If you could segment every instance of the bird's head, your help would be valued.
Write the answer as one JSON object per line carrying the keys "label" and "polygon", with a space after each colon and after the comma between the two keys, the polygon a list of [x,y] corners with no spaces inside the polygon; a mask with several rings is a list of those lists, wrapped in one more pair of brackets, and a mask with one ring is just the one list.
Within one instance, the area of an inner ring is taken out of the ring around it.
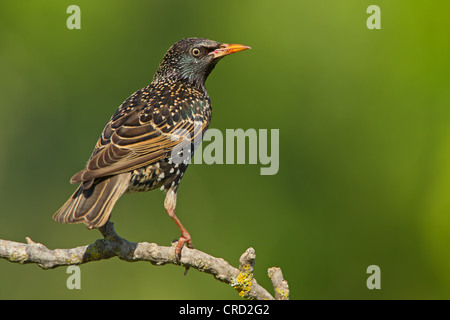
{"label": "bird's head", "polygon": [[207,39],[199,38],[187,38],[179,41],[170,48],[165,55],[155,75],[154,80],[163,81],[168,79],[172,79],[181,81],[185,81],[200,88],[204,88],[204,82],[215,66],[220,59],[227,55],[251,48],[248,46],[237,44],[226,44]]}

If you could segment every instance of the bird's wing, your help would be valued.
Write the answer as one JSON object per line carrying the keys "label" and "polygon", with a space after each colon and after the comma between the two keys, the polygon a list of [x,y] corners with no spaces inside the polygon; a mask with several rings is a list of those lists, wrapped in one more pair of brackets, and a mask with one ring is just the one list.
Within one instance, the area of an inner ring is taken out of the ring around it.
{"label": "bird's wing", "polygon": [[122,173],[152,164],[171,155],[172,150],[183,142],[189,142],[189,148],[191,143],[201,138],[209,123],[209,116],[206,110],[209,106],[209,99],[200,96],[196,97],[191,95],[185,99],[176,98],[172,99],[169,95],[153,94],[154,88],[147,91],[138,91],[122,104],[107,124],[98,141],[91,157],[87,164],[86,168],[72,177],[71,183],[88,182],[96,178]]}

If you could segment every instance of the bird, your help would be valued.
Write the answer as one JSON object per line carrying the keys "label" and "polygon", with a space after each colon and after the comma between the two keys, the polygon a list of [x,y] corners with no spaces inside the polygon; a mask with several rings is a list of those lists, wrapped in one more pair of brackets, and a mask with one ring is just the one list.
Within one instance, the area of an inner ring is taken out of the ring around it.
{"label": "bird", "polygon": [[193,243],[190,235],[175,213],[178,187],[191,159],[211,121],[212,111],[211,101],[205,86],[205,81],[219,61],[230,54],[252,48],[245,45],[223,43],[203,38],[192,37],[180,40],[171,46],[165,54],[150,84],[134,93],[123,102],[112,116],[104,128],[84,169],[76,173],[69,181],[73,184],[80,184],[75,192],[53,216],[54,220],[60,223],[83,223],[90,229],[103,227],[109,220],[116,201],[125,193],[145,192],[159,188],[165,192],[164,208],[182,232],[174,249],[176,259],[180,261],[183,245],[193,249]]}

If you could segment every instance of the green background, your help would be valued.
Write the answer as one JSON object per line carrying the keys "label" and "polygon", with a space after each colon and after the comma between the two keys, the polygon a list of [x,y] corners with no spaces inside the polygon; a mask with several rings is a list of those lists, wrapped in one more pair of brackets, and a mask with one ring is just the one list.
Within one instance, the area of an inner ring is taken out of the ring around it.
{"label": "green background", "polygon": [[[123,100],[149,83],[165,51],[180,38],[198,36],[224,42],[248,44],[254,49],[228,57],[220,62],[206,83],[214,108],[211,127],[222,130],[239,128],[280,129],[280,171],[274,176],[260,176],[260,165],[191,165],[180,186],[177,211],[198,249],[223,258],[237,266],[240,255],[251,245],[256,251],[255,278],[272,293],[266,269],[279,265],[290,285],[292,299],[437,299],[450,298],[450,137],[449,38],[448,1],[323,0],[295,1],[69,1],[0,1],[0,238],[24,243],[26,235],[52,249],[76,247],[94,242],[101,235],[80,225],[59,225],[50,218],[75,189],[68,179],[85,165],[104,125]],[[145,263],[128,263],[115,259],[81,265],[81,290],[66,289],[66,267],[45,271],[34,265],[18,265],[0,259],[0,299],[241,299],[231,287],[193,269],[184,277],[182,268],[171,265],[158,267]],[[112,214],[118,234],[131,241],[145,241],[167,246],[180,232],[164,211],[162,191],[122,196]],[[81,30],[66,29],[67,7],[73,3],[81,7]],[[373,3],[381,7],[381,30],[368,30],[366,8]],[[366,268],[373,263],[381,268],[381,290],[368,290]]]}

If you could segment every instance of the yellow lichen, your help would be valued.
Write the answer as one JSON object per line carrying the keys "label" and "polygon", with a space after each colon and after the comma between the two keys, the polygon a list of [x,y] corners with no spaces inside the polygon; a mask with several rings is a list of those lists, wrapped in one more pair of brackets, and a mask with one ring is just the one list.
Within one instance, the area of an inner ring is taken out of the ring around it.
{"label": "yellow lichen", "polygon": [[276,292],[285,298],[288,298],[290,293],[290,291],[286,289],[282,289],[279,287],[278,286],[275,290]]}
{"label": "yellow lichen", "polygon": [[251,272],[251,266],[249,265],[245,265],[241,268],[244,270],[240,272],[236,279],[236,281],[231,284],[235,290],[237,290],[239,295],[244,298],[251,290],[253,275]]}
{"label": "yellow lichen", "polygon": [[71,254],[71,256],[70,257],[66,259],[66,263],[69,265],[70,265],[74,264],[79,263],[80,260],[77,254]]}
{"label": "yellow lichen", "polygon": [[86,253],[92,258],[89,260],[99,260],[99,259],[101,256],[98,250],[95,246],[91,246],[93,247],[88,247],[88,250],[87,248]]}
{"label": "yellow lichen", "polygon": [[198,259],[195,261],[195,265],[196,265],[198,270],[202,272],[206,271],[205,270],[210,268],[210,264],[205,261],[202,259]]}
{"label": "yellow lichen", "polygon": [[28,258],[28,254],[27,256],[26,252],[12,252],[9,257],[9,259],[11,262],[15,262],[24,263]]}

